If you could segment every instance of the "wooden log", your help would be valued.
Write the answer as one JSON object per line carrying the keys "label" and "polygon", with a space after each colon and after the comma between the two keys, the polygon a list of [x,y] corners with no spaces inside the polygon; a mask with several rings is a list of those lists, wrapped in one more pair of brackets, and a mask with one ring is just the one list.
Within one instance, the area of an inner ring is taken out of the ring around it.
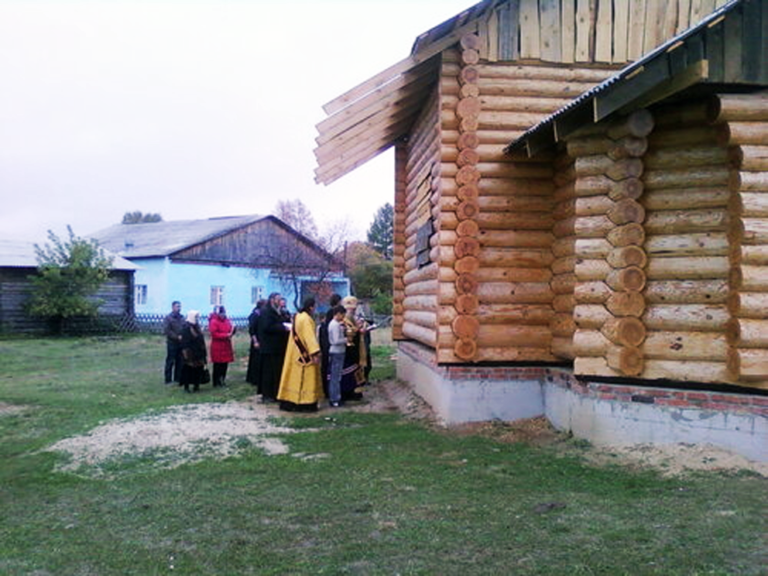
{"label": "wooden log", "polygon": [[617,202],[611,207],[607,213],[608,218],[616,225],[622,225],[632,223],[642,223],[645,218],[645,210],[641,204],[634,200],[630,199],[625,199]]}
{"label": "wooden log", "polygon": [[726,306],[687,304],[667,304],[665,305],[648,305],[642,319],[643,323],[650,330],[681,331],[702,331],[725,332],[728,321],[730,317]]}
{"label": "wooden log", "polygon": [[743,265],[735,271],[738,271],[738,276],[734,275],[734,270],[731,274],[731,286],[741,291],[748,292],[768,292],[768,267],[762,266],[751,266]]}
{"label": "wooden log", "polygon": [[469,273],[474,273],[478,271],[480,267],[480,263],[478,258],[473,256],[466,256],[456,260],[453,264],[453,268],[458,274]]}
{"label": "wooden log", "polygon": [[614,269],[606,276],[605,281],[608,286],[617,291],[640,291],[645,287],[646,281],[646,275],[643,270],[635,266],[631,266],[623,269]]}
{"label": "wooden log", "polygon": [[728,211],[723,209],[703,209],[701,210],[673,210],[654,212],[648,214],[644,223],[646,234],[680,234],[704,232],[727,231],[730,220]]}
{"label": "wooden log", "polygon": [[438,277],[438,267],[436,263],[431,263],[423,267],[412,270],[406,273],[403,278],[405,284],[409,284],[419,282],[430,280],[436,280]]}
{"label": "wooden log", "polygon": [[654,360],[646,359],[642,377],[646,379],[659,379],[689,382],[728,382],[731,378],[726,362],[666,360]]}
{"label": "wooden log", "polygon": [[481,230],[478,237],[484,249],[485,248],[512,248],[516,249],[525,248],[543,249],[551,246],[555,239],[552,233],[547,231],[526,231],[504,230]]}
{"label": "wooden log", "polygon": [[733,122],[719,125],[718,141],[723,145],[764,145],[768,140],[768,122],[763,121],[759,122]]}
{"label": "wooden log", "polygon": [[625,317],[619,318],[611,317],[599,327],[602,334],[610,341],[618,345],[624,346],[637,347],[643,343],[647,335],[646,327],[640,319],[633,317]]}
{"label": "wooden log", "polygon": [[675,188],[726,186],[731,184],[731,169],[727,166],[693,167],[680,169],[648,170],[644,173],[643,181],[646,190],[666,189]]}
{"label": "wooden log", "polygon": [[573,346],[574,354],[578,357],[604,357],[612,343],[598,330],[577,329],[573,335]]}
{"label": "wooden log", "polygon": [[601,281],[591,281],[589,282],[581,282],[576,285],[574,289],[574,297],[577,303],[582,304],[604,304],[615,293],[608,285]]}
{"label": "wooden log", "polygon": [[405,285],[404,292],[405,296],[426,295],[435,294],[439,285],[436,280],[425,280],[418,282],[413,282]]}
{"label": "wooden log", "polygon": [[764,172],[759,172],[733,171],[729,183],[730,190],[762,192],[768,192],[768,175]]}
{"label": "wooden log", "polygon": [[633,177],[637,178],[643,174],[643,163],[641,160],[634,158],[616,161],[603,154],[596,155],[577,157],[574,164],[575,172],[578,177],[604,175],[608,176],[611,180],[622,180],[626,178]]}
{"label": "wooden log", "polygon": [[576,331],[576,324],[571,314],[563,313],[558,314],[554,314],[549,322],[549,329],[553,336],[560,337],[569,337]]}
{"label": "wooden log", "polygon": [[467,200],[462,202],[457,206],[456,211],[457,218],[460,220],[463,220],[475,218],[479,215],[480,211],[479,204],[477,200]]}
{"label": "wooden log", "polygon": [[743,145],[738,148],[739,155],[741,160],[739,164],[742,170],[759,172],[768,170],[768,146],[764,145]]}
{"label": "wooden log", "polygon": [[609,243],[615,247],[622,247],[632,245],[642,245],[645,240],[645,230],[644,226],[638,223],[630,223],[610,230],[606,237]]}
{"label": "wooden log", "polygon": [[579,238],[575,240],[574,248],[576,255],[580,258],[588,259],[591,258],[606,258],[612,249],[611,243],[606,238]]}
{"label": "wooden log", "polygon": [[627,246],[625,247],[615,248],[610,251],[607,256],[607,263],[614,268],[624,268],[630,266],[635,266],[643,269],[648,261],[646,252],[643,248],[636,246]]}
{"label": "wooden log", "polygon": [[626,136],[645,137],[651,133],[655,125],[653,117],[649,110],[641,109],[633,112],[624,119],[615,123],[608,129],[607,134],[612,140],[617,140]]}
{"label": "wooden log", "polygon": [[451,328],[454,334],[460,339],[474,339],[478,337],[480,326],[479,320],[474,315],[458,315],[451,323]]}
{"label": "wooden log", "polygon": [[681,126],[679,127],[664,127],[654,132],[648,136],[649,148],[654,149],[664,147],[668,148],[673,147],[678,148],[693,145],[700,145],[706,143],[718,143],[722,136],[722,132],[719,126]]}
{"label": "wooden log", "polygon": [[615,181],[605,176],[588,176],[582,177],[575,181],[573,189],[575,195],[581,197],[599,195],[608,195],[611,199],[618,200],[626,198],[633,199],[639,198],[643,192],[644,188],[643,182],[637,178],[629,178],[619,181]]}
{"label": "wooden log", "polygon": [[459,339],[454,346],[454,352],[457,357],[463,360],[473,360],[477,354],[477,343],[472,339]]}
{"label": "wooden log", "polygon": [[[454,252],[457,260],[467,257],[478,257],[481,251],[480,242],[477,238],[463,236],[458,238],[454,247]],[[446,264],[450,264],[447,261]]]}
{"label": "wooden log", "polygon": [[436,312],[426,311],[404,310],[403,317],[405,321],[419,326],[435,330],[437,326],[437,317]]}
{"label": "wooden log", "polygon": [[607,196],[599,195],[597,196],[583,197],[577,198],[568,203],[562,203],[566,211],[572,206],[572,214],[579,217],[601,215],[606,214],[616,204]]}
{"label": "wooden log", "polygon": [[606,358],[608,366],[626,376],[638,376],[643,373],[644,365],[644,358],[640,349],[634,347],[612,346],[608,350]]}
{"label": "wooden log", "polygon": [[743,229],[742,238],[744,243],[750,245],[761,245],[768,244],[768,219],[762,218],[743,218],[742,221]]}
{"label": "wooden log", "polygon": [[[544,326],[516,326],[494,325],[481,325],[476,340],[479,349],[494,347],[513,347],[549,349],[552,337],[548,327]],[[438,339],[441,347],[453,347],[457,339],[450,327],[440,326]]]}
{"label": "wooden log", "polygon": [[481,266],[494,267],[501,267],[522,268],[531,267],[535,268],[544,267],[548,267],[554,259],[550,250],[542,249],[493,248],[485,247],[481,249],[479,257]]}
{"label": "wooden log", "polygon": [[[469,315],[478,313],[479,307],[479,300],[476,294],[463,294],[457,296],[454,307],[455,311],[459,314],[467,314]],[[441,311],[446,309],[450,310],[450,307],[442,307]]]}
{"label": "wooden log", "polygon": [[723,362],[727,360],[729,346],[725,333],[709,332],[671,331],[652,331],[647,334],[643,347],[644,356],[649,359],[670,360],[710,360]]}
{"label": "wooden log", "polygon": [[622,316],[641,317],[645,309],[646,304],[645,299],[641,293],[637,292],[616,292],[609,298],[605,304],[606,308],[615,316]]}
{"label": "wooden log", "polygon": [[403,307],[406,309],[433,311],[437,310],[438,306],[438,298],[436,294],[434,295],[423,295],[407,297],[403,298]]}
{"label": "wooden log", "polygon": [[724,147],[710,144],[701,146],[692,146],[679,149],[660,148],[652,150],[643,157],[646,170],[677,170],[684,168],[703,166],[712,167],[722,165],[735,166],[738,155]]}
{"label": "wooden log", "polygon": [[705,256],[701,257],[691,256],[684,257],[658,258],[651,258],[646,268],[646,274],[649,280],[718,279],[724,279],[729,277],[730,265],[728,257],[723,256],[715,257]]}
{"label": "wooden log", "polygon": [[734,346],[741,348],[764,348],[768,349],[768,320],[764,319],[733,318],[729,325],[729,332],[732,336],[730,343]]}
{"label": "wooden log", "polygon": [[579,328],[586,329],[600,329],[605,322],[614,318],[612,314],[608,311],[606,307],[602,305],[586,304],[579,304],[574,308],[573,315],[574,321]]}
{"label": "wooden log", "polygon": [[576,300],[573,294],[562,294],[555,296],[552,302],[552,309],[556,312],[564,313],[562,312],[572,313],[573,309],[576,304]]}
{"label": "wooden log", "polygon": [[575,274],[569,273],[567,274],[560,274],[553,277],[550,282],[550,286],[553,293],[557,295],[565,295],[572,294],[577,281]]}
{"label": "wooden log", "polygon": [[456,163],[459,167],[468,166],[473,166],[479,163],[480,159],[478,152],[472,149],[467,148],[460,151],[456,158]]}
{"label": "wooden log", "polygon": [[543,283],[550,282],[553,276],[551,270],[547,268],[512,268],[505,267],[501,268],[484,268],[478,271],[475,275],[479,282],[530,282]]}
{"label": "wooden log", "polygon": [[641,202],[648,211],[665,210],[680,210],[727,207],[731,194],[727,187],[719,188],[689,188],[649,190],[641,197]]}
{"label": "wooden log", "polygon": [[708,103],[707,118],[712,123],[717,123],[739,121],[768,121],[768,102],[764,92],[755,94],[729,94],[713,96]]}
{"label": "wooden log", "polygon": [[403,336],[409,339],[415,340],[423,344],[432,348],[435,348],[437,344],[437,332],[434,330],[422,327],[409,322],[404,321],[402,327]]}
{"label": "wooden log", "polygon": [[460,274],[455,282],[457,294],[461,295],[468,294],[477,294],[478,281],[473,274]]}
{"label": "wooden log", "polygon": [[591,357],[576,357],[574,361],[574,374],[582,376],[591,376],[614,377],[621,376],[621,373],[614,370],[609,367],[605,358]]}
{"label": "wooden log", "polygon": [[643,137],[626,136],[616,141],[612,141],[613,143],[606,152],[611,159],[618,160],[626,158],[640,158],[645,154],[648,148],[648,140]]}
{"label": "wooden log", "polygon": [[455,176],[456,183],[461,186],[475,184],[477,184],[481,177],[481,171],[475,166],[466,166],[459,169]]}
{"label": "wooden log", "polygon": [[[481,305],[488,304],[551,304],[554,294],[551,289],[549,283],[543,283],[487,282],[479,285],[477,297]],[[440,305],[452,305],[456,304],[458,294],[453,283],[440,283],[439,301]]]}
{"label": "wooden log", "polygon": [[553,337],[551,343],[551,350],[553,355],[559,358],[571,360],[575,358],[575,353],[573,347],[573,342],[572,338],[566,337]]}
{"label": "wooden log", "polygon": [[579,258],[576,262],[574,270],[575,277],[579,282],[604,281],[612,271],[611,267],[604,259],[585,259]]}
{"label": "wooden log", "polygon": [[768,218],[768,194],[757,192],[759,193],[743,192],[738,195],[741,211],[741,215],[745,217],[760,218]]}
{"label": "wooden log", "polygon": [[485,304],[481,305],[475,296],[477,304],[470,308],[473,312],[463,312],[457,308],[447,306],[441,307],[439,314],[440,324],[449,324],[461,314],[474,314],[482,325],[496,324],[501,325],[532,325],[547,326],[554,315],[552,307],[545,304],[538,304],[534,305],[528,304]]}
{"label": "wooden log", "polygon": [[702,233],[667,235],[655,235],[647,237],[646,241],[643,247],[650,257],[664,257],[669,256],[673,257],[690,256],[722,256],[727,255],[730,247],[726,233],[706,232]]}
{"label": "wooden log", "polygon": [[480,145],[481,141],[479,136],[477,132],[466,132],[459,135],[456,144],[458,150],[472,149],[476,149]]}
{"label": "wooden log", "polygon": [[610,217],[601,215],[602,216],[580,217],[575,217],[573,224],[574,233],[577,237],[586,238],[598,238],[605,237],[615,226]]}
{"label": "wooden log", "polygon": [[561,274],[565,274],[573,272],[575,267],[576,259],[574,256],[566,256],[568,257],[558,258],[553,261],[550,267],[552,274],[556,275]]}
{"label": "wooden log", "polygon": [[652,281],[648,283],[643,293],[647,303],[652,304],[674,303],[679,304],[722,304],[728,301],[729,288],[727,280],[721,279],[719,280],[680,280]]}
{"label": "wooden log", "polygon": [[552,254],[557,258],[574,255],[576,250],[576,238],[572,236],[556,239],[551,244]]}
{"label": "wooden log", "polygon": [[742,264],[751,265],[757,265],[764,266],[768,265],[768,245],[763,245],[759,246],[742,246],[740,252],[740,260]]}
{"label": "wooden log", "polygon": [[480,231],[479,226],[475,220],[466,219],[462,221],[457,224],[456,231],[457,236],[462,237],[469,237],[476,238]]}
{"label": "wooden log", "polygon": [[728,363],[738,367],[739,380],[744,381],[749,381],[758,380],[763,381],[763,388],[768,387],[766,380],[768,380],[768,350],[762,349],[740,349],[730,351],[738,361],[734,363]]}

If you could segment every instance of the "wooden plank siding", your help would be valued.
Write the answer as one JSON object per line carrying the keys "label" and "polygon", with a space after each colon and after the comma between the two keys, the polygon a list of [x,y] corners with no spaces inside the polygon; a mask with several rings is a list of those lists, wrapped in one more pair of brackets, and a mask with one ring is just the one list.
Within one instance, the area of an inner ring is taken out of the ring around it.
{"label": "wooden plank siding", "polygon": [[[49,326],[44,319],[28,316],[24,309],[32,290],[30,278],[37,272],[35,268],[8,268],[0,268],[0,333],[13,334],[39,334],[49,331]],[[134,313],[133,304],[133,272],[112,271],[108,279],[93,297],[102,301],[99,307],[99,316],[106,319],[123,317]]]}

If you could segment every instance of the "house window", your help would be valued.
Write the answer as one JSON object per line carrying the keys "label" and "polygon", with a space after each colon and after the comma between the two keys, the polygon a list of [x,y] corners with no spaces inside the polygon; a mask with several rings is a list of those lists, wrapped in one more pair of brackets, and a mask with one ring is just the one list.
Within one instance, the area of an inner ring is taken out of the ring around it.
{"label": "house window", "polygon": [[210,304],[216,306],[220,306],[224,304],[224,286],[211,286],[210,295]]}
{"label": "house window", "polygon": [[255,305],[263,298],[264,290],[263,286],[253,286],[251,294],[251,305]]}
{"label": "house window", "polygon": [[135,305],[146,305],[147,301],[147,285],[135,285]]}

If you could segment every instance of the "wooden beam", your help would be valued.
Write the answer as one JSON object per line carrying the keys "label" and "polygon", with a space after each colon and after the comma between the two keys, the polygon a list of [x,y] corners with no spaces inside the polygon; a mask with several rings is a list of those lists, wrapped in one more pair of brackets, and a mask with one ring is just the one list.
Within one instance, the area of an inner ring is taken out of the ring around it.
{"label": "wooden beam", "polygon": [[593,99],[594,122],[598,122],[613,112],[622,108],[643,94],[669,78],[669,68],[666,56],[662,56],[649,62],[643,67],[639,68],[635,75],[615,84],[609,89]]}
{"label": "wooden beam", "polygon": [[540,47],[541,59],[546,61],[557,62],[562,62],[561,51],[561,30],[562,26],[561,22],[560,5],[560,0],[540,0],[539,9],[541,26]]}
{"label": "wooden beam", "polygon": [[472,21],[458,28],[449,34],[418,52],[409,56],[329,102],[322,107],[328,116],[334,114],[373,91],[387,84],[400,75],[421,63],[430,59],[452,45],[457,43],[464,34],[477,31],[477,20],[473,19]]}
{"label": "wooden beam", "polygon": [[659,84],[653,89],[646,92],[626,106],[621,109],[624,113],[632,109],[644,108],[662,100],[687,88],[708,79],[708,62],[704,60],[693,64],[686,68],[683,72],[678,74]]}

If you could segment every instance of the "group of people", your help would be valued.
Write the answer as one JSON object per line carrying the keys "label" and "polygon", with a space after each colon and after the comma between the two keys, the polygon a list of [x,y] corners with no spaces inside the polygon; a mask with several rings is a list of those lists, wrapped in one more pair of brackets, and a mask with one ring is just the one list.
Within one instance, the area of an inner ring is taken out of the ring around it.
{"label": "group of people", "polygon": [[[320,400],[326,396],[331,407],[340,407],[347,401],[362,399],[361,388],[367,384],[371,368],[370,347],[370,333],[373,328],[358,312],[358,300],[352,296],[342,298],[335,293],[330,300],[330,307],[319,326],[315,322],[316,301],[312,297],[305,299],[301,308],[292,318],[286,307],[284,298],[278,293],[272,293],[267,300],[260,300],[249,317],[250,349],[246,380],[255,386],[264,403],[278,402],[281,409],[289,411],[316,411]],[[165,377],[166,384],[177,382],[187,391],[195,391],[210,379],[207,369],[208,360],[205,338],[200,323],[200,312],[193,310],[183,317],[180,302],[173,302],[171,313],[166,316],[163,327],[167,342]],[[232,340],[236,328],[228,318],[224,306],[216,306],[209,319],[210,345],[213,387],[226,386],[228,365],[235,360]]]}
{"label": "group of people", "polygon": [[[205,338],[200,322],[200,311],[190,310],[185,317],[181,314],[181,302],[173,301],[171,312],[164,319],[163,331],[166,337],[167,347],[164,375],[166,384],[178,383],[187,392],[199,391],[200,385],[212,380],[208,368],[208,356]],[[209,330],[211,339],[210,350],[211,362],[213,366],[212,382],[214,387],[226,387],[226,378],[229,364],[234,361],[234,348],[232,339],[237,329],[228,318],[224,306],[215,306],[209,318]]]}
{"label": "group of people", "polygon": [[370,325],[357,314],[358,300],[350,295],[342,300],[337,294],[331,297],[331,307],[318,327],[315,321],[316,300],[311,297],[304,300],[301,310],[289,321],[280,312],[280,293],[272,293],[268,299],[258,305],[249,318],[249,330],[251,341],[248,374],[248,381],[256,386],[263,402],[279,402],[281,409],[289,411],[316,411],[321,398],[327,397],[331,407],[340,407],[345,401],[362,399],[361,387],[367,384],[370,371]]}

